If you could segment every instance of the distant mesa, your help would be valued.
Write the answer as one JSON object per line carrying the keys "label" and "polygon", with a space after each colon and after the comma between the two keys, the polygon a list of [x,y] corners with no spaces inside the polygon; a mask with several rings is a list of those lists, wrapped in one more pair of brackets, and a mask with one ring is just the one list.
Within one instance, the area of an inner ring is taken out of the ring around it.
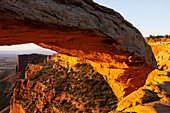
{"label": "distant mesa", "polygon": [[[17,82],[20,78],[21,79],[27,78],[25,76],[25,70],[28,65],[35,65],[41,63],[47,62],[51,57],[51,55],[32,54],[31,54],[27,54],[23,55],[19,55],[18,58],[18,62],[12,62],[12,63],[9,61],[4,61],[2,62],[5,67],[2,68],[2,66],[0,67],[2,71],[0,71],[0,103],[0,113],[2,109],[5,112],[9,111],[9,102],[11,97],[12,97],[14,89],[17,85]],[[6,60],[4,59],[10,60],[11,58],[11,57],[9,58],[2,58],[2,59]],[[9,66],[7,65],[10,65],[10,68],[8,68]],[[14,58],[16,57],[14,56],[13,56]],[[6,66],[6,70],[5,68]],[[10,69],[11,68],[13,69]]]}
{"label": "distant mesa", "polygon": [[28,64],[37,64],[47,62],[50,58],[51,60],[51,55],[46,55],[36,54],[32,54],[28,55],[26,54],[24,55],[18,55],[18,62],[16,68],[16,72],[19,73],[20,71],[21,75],[20,78],[23,79],[25,78],[25,68],[26,68]]}

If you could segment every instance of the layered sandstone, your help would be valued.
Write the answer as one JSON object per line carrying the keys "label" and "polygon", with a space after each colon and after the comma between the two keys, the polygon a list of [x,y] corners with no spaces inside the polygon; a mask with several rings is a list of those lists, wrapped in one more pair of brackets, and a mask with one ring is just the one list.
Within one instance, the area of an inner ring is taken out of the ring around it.
{"label": "layered sandstone", "polygon": [[8,45],[26,43],[32,42],[41,46],[47,48],[54,50],[60,53],[75,57],[81,58],[93,61],[102,67],[107,67],[107,69],[112,70],[110,75],[110,72],[106,70],[111,86],[114,92],[119,92],[117,95],[119,99],[121,99],[145,84],[146,79],[148,74],[155,68],[157,68],[156,62],[151,50],[150,46],[146,43],[140,32],[131,24],[124,19],[121,15],[113,10],[99,5],[95,3],[91,0],[61,0],[63,1],[55,0],[38,0],[34,1],[26,0],[22,1],[14,0],[0,0],[0,32],[1,36],[0,41],[0,45]]}
{"label": "layered sandstone", "polygon": [[26,68],[25,69],[25,79],[27,79],[35,73],[36,73],[42,69],[44,67],[40,65],[30,64],[28,64]]}
{"label": "layered sandstone", "polygon": [[[103,75],[103,76],[108,83],[111,87],[118,99],[122,99],[122,97],[132,92],[133,90],[134,89],[129,90],[125,90],[126,87],[129,87],[126,85],[128,85],[133,88],[135,87],[135,91],[136,90],[141,86],[145,84],[141,84],[142,82],[145,83],[146,77],[148,76],[141,76],[145,74],[144,70],[143,73],[143,74],[137,76],[133,75],[130,76],[126,75],[125,75],[121,78],[120,78],[119,74],[122,73],[122,74],[126,71],[125,69],[121,69],[114,67],[116,65],[115,63],[111,62],[110,63],[104,62],[97,62],[97,63],[94,61],[88,60],[81,58],[68,56],[68,55],[59,54],[55,54],[53,55],[52,55],[51,59],[56,61],[58,60],[62,60],[63,62],[59,63],[62,65],[66,67],[68,67],[68,65],[73,66],[77,63],[82,62],[87,62],[93,66],[94,70],[98,72]],[[130,79],[126,82],[129,84],[125,85],[121,80],[127,81],[125,80]],[[128,70],[132,72],[129,73],[137,73],[132,70]],[[142,81],[140,82],[136,82],[136,80],[138,81]],[[121,65],[121,64],[117,64],[118,65],[122,66]],[[136,88],[135,85],[136,85],[137,85]],[[119,82],[120,81],[122,82]]]}

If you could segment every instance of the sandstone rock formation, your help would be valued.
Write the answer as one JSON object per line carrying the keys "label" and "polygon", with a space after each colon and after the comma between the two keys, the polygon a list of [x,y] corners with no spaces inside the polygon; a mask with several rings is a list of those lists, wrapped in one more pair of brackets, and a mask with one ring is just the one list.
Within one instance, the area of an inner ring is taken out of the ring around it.
{"label": "sandstone rock formation", "polygon": [[112,88],[114,92],[117,92],[117,98],[121,99],[145,84],[146,79],[148,74],[155,68],[157,68],[156,62],[151,50],[150,46],[146,43],[140,32],[131,24],[125,20],[121,15],[113,10],[107,8],[99,5],[90,0],[32,0],[0,0],[0,45],[8,45],[26,43],[32,42],[39,45],[56,51],[60,53],[93,61],[97,63],[102,67],[106,67],[114,71],[110,74],[109,70],[107,75],[109,79],[108,81]]}
{"label": "sandstone rock formation", "polygon": [[[16,71],[14,70],[7,70],[3,72],[1,72],[0,77],[0,112],[2,112],[6,113],[6,111],[9,111],[7,106],[9,106],[9,101],[12,95],[13,95],[13,91],[16,86],[18,80],[22,78],[26,78],[33,74],[34,73],[35,73],[42,68],[42,66],[34,65],[36,64],[45,62],[49,60],[50,58],[50,56],[46,55],[32,54],[30,55],[19,55],[18,58],[18,62]],[[25,69],[26,67],[26,71],[25,73]],[[4,111],[1,111],[2,110]]]}
{"label": "sandstone rock formation", "polygon": [[117,110],[119,111],[128,112],[147,113],[147,112],[154,113],[168,113],[170,110],[170,98],[169,94],[170,88],[170,71],[169,73],[170,68],[169,67],[170,55],[169,48],[170,50],[169,42],[167,39],[163,38],[164,39],[159,38],[159,40],[155,39],[146,39],[146,40],[151,46],[154,54],[158,63],[158,68],[164,71],[161,71],[156,69],[149,74],[146,81],[145,85],[132,93],[120,101],[118,104]]}
{"label": "sandstone rock formation", "polygon": [[[170,110],[170,91],[169,87],[170,83],[170,76],[168,70],[164,71],[160,71],[156,69],[150,73],[147,78],[144,86],[139,88],[139,89],[126,96],[126,97],[119,101],[117,109],[117,111],[112,111],[109,113],[118,113],[122,112],[127,113],[131,112],[144,113],[148,112],[153,113],[168,113]],[[92,65],[93,69],[98,72],[102,74],[106,81],[112,86],[113,83],[108,79],[110,79],[108,75],[112,75],[112,73],[116,73],[116,71],[112,69],[108,68],[109,63],[100,63],[100,64],[93,61],[76,57],[72,57],[67,55],[61,54],[56,54],[54,55],[50,58],[56,62],[60,61],[60,65],[64,68],[68,68],[68,73],[70,73],[74,70],[76,72],[80,71],[74,66],[78,63],[87,63],[91,65]],[[32,80],[37,79],[37,77],[41,76],[44,71],[41,71],[41,70],[43,66],[37,65],[29,65],[26,69],[26,78]],[[13,96],[11,103],[11,113],[15,113],[13,112],[17,110],[20,112],[24,112],[23,113],[29,110],[28,107],[24,107],[25,105],[23,100],[22,99],[18,100],[16,96]],[[34,91],[34,87],[33,89],[27,89],[30,87],[35,84],[36,84],[36,82],[29,81],[25,80],[21,80],[24,82],[20,82],[20,86],[15,89],[18,91],[14,93],[14,95],[18,93],[17,92],[23,92],[23,94],[21,93],[20,98],[25,98],[23,95],[31,95],[31,93],[26,93],[24,92],[28,90],[30,91]],[[163,52],[168,52],[167,49],[168,51],[167,43],[161,43],[157,44],[151,43],[156,46],[155,47],[159,45],[162,49],[160,50],[162,50],[158,55]],[[45,108],[45,104],[38,102],[37,108],[33,110],[40,110],[44,109],[48,110],[48,108]],[[46,91],[45,95],[47,95],[47,99],[51,101],[51,96],[46,92],[50,92],[48,90],[44,90]],[[54,69],[58,68],[58,64],[54,64],[49,67]],[[50,109],[56,112],[60,110],[54,107]],[[46,81],[51,84],[51,80],[47,79]],[[37,83],[42,85],[42,87],[46,87],[42,83]],[[56,96],[58,97],[63,98],[63,96]],[[22,85],[25,81],[26,85]],[[118,95],[118,91],[114,93]],[[163,60],[165,64],[168,63]],[[65,99],[68,96],[64,96]],[[35,100],[31,100],[32,103]],[[62,110],[67,109],[67,108],[62,109],[61,107]],[[162,45],[166,45],[167,46],[162,46]],[[165,54],[163,58],[165,57],[166,56]],[[20,102],[22,103],[18,103],[18,101]],[[49,69],[48,67],[45,68]],[[165,50],[167,51],[162,51]],[[35,93],[38,94],[40,93]]]}
{"label": "sandstone rock formation", "polygon": [[42,69],[43,67],[43,66],[32,64],[28,64],[26,68],[25,69],[25,79],[31,78],[29,77],[31,76],[35,73],[36,73]]}
{"label": "sandstone rock formation", "polygon": [[[50,108],[44,106],[51,106],[51,103],[50,105],[46,105],[45,103],[53,101],[53,103],[56,99],[51,99],[53,98],[51,94],[50,93],[51,90],[45,88],[49,85],[53,90],[53,87],[58,88],[65,87],[64,85],[55,87],[55,85],[54,78],[59,74],[63,75],[62,79],[67,83],[67,82],[68,73],[66,78],[65,74],[61,74],[61,70],[66,69],[67,69],[66,73],[79,72],[79,71],[83,72],[82,68],[77,69],[77,67],[79,67],[80,63],[87,63],[92,65],[94,70],[96,70],[103,74],[108,71],[106,67],[100,67],[98,63],[93,62],[89,60],[79,58],[75,57],[71,57],[66,55],[59,54],[55,54],[50,58],[55,61],[55,63],[51,63],[43,65],[44,69],[40,66],[36,65],[28,65],[26,72],[28,76],[26,78],[30,80],[22,80],[18,83],[18,87],[16,89],[14,93],[14,95],[11,101],[11,111],[9,112],[13,113],[17,110],[24,113],[27,111],[32,110],[45,110],[44,112],[49,110],[56,112],[60,112],[64,110],[68,110],[68,108],[62,108],[61,106],[58,108],[54,107]],[[151,113],[165,113],[169,112],[169,104],[170,100],[169,93],[169,87],[170,79],[169,74],[168,72],[160,71],[156,69],[149,74],[146,81],[145,85],[132,93],[123,99],[118,103],[117,111],[113,111],[109,113],[118,113],[118,111],[129,112],[145,113],[149,111]],[[58,102],[60,103],[63,99],[68,98],[70,98],[70,96],[64,94],[65,96],[56,95],[59,93],[54,92],[57,99],[61,98],[62,100]],[[39,99],[35,101],[36,97],[30,92],[34,92],[36,96],[37,95]],[[34,102],[38,103],[36,104],[37,108],[32,108]],[[81,110],[85,111],[84,107],[76,109],[81,111]],[[40,93],[43,93],[45,97],[39,97]],[[33,98],[26,101],[24,101],[24,99],[28,99],[28,97],[33,97]],[[93,72],[86,69],[84,70],[89,72]],[[81,76],[77,78],[81,81]],[[73,93],[77,89],[72,89]],[[80,100],[76,101],[82,104]],[[79,65],[75,66],[78,62],[79,64]],[[63,85],[62,80],[60,80],[60,81]],[[60,65],[63,69],[59,67],[58,67]],[[103,75],[104,79],[105,77],[107,76]],[[102,85],[96,85],[100,87]],[[64,90],[64,92],[67,92],[67,90]],[[43,99],[43,102],[39,101]],[[65,107],[68,104],[64,104]],[[85,71],[85,76],[87,74]],[[41,89],[36,89],[38,88],[43,88]],[[21,95],[16,95],[19,93]],[[78,96],[79,94],[80,93],[76,94]],[[35,70],[38,69],[39,71]],[[71,80],[69,77],[68,79]],[[42,92],[45,91],[45,93]],[[76,76],[78,75],[77,73]],[[97,100],[96,98],[95,101]],[[66,101],[69,102],[71,101]],[[26,104],[29,103],[31,104]]]}
{"label": "sandstone rock formation", "polygon": [[[56,99],[52,99],[50,92],[51,90],[44,89],[45,93],[44,96],[48,96],[46,98],[44,97],[37,97],[42,99],[35,100],[36,97],[30,92],[34,92],[36,95],[40,95],[40,91],[42,93],[43,88],[49,86],[47,85],[53,84],[49,87],[53,88],[66,87],[63,85],[64,86],[59,86],[55,87],[55,86],[54,78],[59,74],[63,75],[62,79],[67,83],[65,80],[67,80],[68,74],[66,78],[65,74],[61,74],[61,70],[66,69],[67,69],[66,73],[79,72],[79,71],[83,72],[82,68],[77,69],[81,63],[87,63],[92,65],[94,70],[100,72],[98,73],[104,74],[103,76],[108,83],[109,83],[106,79],[105,75],[108,71],[107,67],[103,67],[101,68],[99,64],[89,60],[83,59],[76,57],[72,57],[65,55],[59,54],[55,54],[50,58],[56,62],[43,65],[44,67],[36,65],[28,65],[26,72],[28,76],[26,78],[30,80],[21,80],[18,84],[20,85],[17,87],[11,102],[11,113],[14,113],[15,109],[23,112],[24,113],[32,109],[33,110],[45,110],[44,112],[49,110],[57,112],[58,111],[62,112],[61,111],[69,109],[67,107],[63,109],[62,107],[60,108],[52,107],[54,108],[45,107],[46,103],[44,99],[49,102],[53,101],[53,103]],[[128,113],[130,112],[145,113],[149,111],[151,113],[165,113],[169,112],[170,108],[169,86],[170,81],[170,77],[169,72],[161,71],[160,71],[156,69],[150,73],[147,78],[145,85],[124,98],[120,101],[119,101],[117,109],[119,111],[111,111],[110,113],[126,112]],[[33,108],[29,107],[28,106],[32,106],[33,107],[32,104],[26,104],[32,102],[33,103],[36,101],[41,101],[39,100],[43,100],[43,102],[36,102],[38,104],[37,108]],[[60,96],[56,94],[59,94],[54,92],[57,99],[58,99],[69,98],[70,96],[63,94],[66,96]],[[33,97],[33,98],[26,101],[23,100],[28,98],[29,96]],[[85,108],[77,109],[81,111],[81,110],[85,111]],[[36,87],[38,88],[42,88],[41,90],[37,90]],[[59,68],[58,65],[59,64],[63,69]],[[77,89],[72,89],[73,93]],[[81,81],[81,77],[77,78]],[[85,71],[90,72],[92,71],[85,70]],[[77,96],[82,94],[80,94],[78,92]],[[102,85],[96,85],[100,87]],[[68,90],[64,90],[65,93]],[[80,102],[82,104],[80,100],[76,102]],[[17,95],[19,92],[20,96]],[[59,81],[63,84],[61,80]],[[35,70],[38,69],[39,71]],[[69,77],[68,79],[71,80]],[[86,72],[85,75],[87,74]],[[38,86],[35,85],[40,85]],[[95,101],[97,100],[96,98]],[[59,103],[61,102],[60,100]]]}
{"label": "sandstone rock formation", "polygon": [[160,71],[156,69],[149,74],[145,85],[132,93],[119,102],[118,105],[117,110],[120,111],[132,112],[143,113],[149,112],[152,113],[168,113],[170,110],[170,73],[168,72]]}
{"label": "sandstone rock formation", "polygon": [[[170,43],[169,38],[166,38],[162,37],[164,38],[159,38],[159,41],[157,38],[155,39],[156,38],[152,39],[146,39],[146,40],[152,48],[154,54],[157,62],[158,68],[165,71],[170,71]],[[152,42],[152,40],[155,40],[155,42]]]}
{"label": "sandstone rock formation", "polygon": [[47,62],[50,58],[52,56],[48,55],[44,55],[36,54],[26,55],[27,54],[23,55],[18,55],[18,60],[16,72],[20,72],[21,74],[20,78],[24,79],[25,77],[25,68],[26,68],[28,64],[37,64]]}

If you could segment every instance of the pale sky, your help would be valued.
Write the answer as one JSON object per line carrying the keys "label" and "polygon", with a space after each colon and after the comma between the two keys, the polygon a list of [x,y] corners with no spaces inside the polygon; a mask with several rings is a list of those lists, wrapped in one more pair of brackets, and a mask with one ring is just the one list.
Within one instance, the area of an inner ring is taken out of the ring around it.
{"label": "pale sky", "polygon": [[32,43],[28,43],[28,44],[15,45],[9,46],[0,46],[0,55],[3,54],[28,54],[35,53],[42,54],[46,54],[50,55],[55,53],[57,52],[47,49],[46,49]]}
{"label": "pale sky", "polygon": [[118,12],[127,20],[131,23],[138,29],[140,30],[140,31],[143,35],[145,37],[149,36],[150,34],[153,35],[161,35],[170,34],[170,0],[92,0],[95,2],[102,5],[113,9]]}
{"label": "pale sky", "polygon": [[30,43],[28,44],[15,45],[9,46],[0,46],[0,50],[3,51],[10,51],[8,50],[13,51],[15,50],[16,52],[16,50],[21,51],[26,51],[33,50],[40,49],[42,48],[32,43]]}

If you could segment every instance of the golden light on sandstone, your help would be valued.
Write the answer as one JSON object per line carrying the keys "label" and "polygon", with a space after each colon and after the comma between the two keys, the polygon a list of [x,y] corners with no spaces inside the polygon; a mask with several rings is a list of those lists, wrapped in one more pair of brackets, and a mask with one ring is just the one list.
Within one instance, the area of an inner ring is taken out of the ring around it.
{"label": "golden light on sandstone", "polygon": [[[92,72],[88,72],[92,75],[98,76],[100,73],[109,85],[119,101],[117,110],[120,111],[144,112],[150,109],[152,113],[158,110],[153,106],[157,103],[161,103],[165,106],[165,110],[169,110],[168,106],[169,98],[169,89],[165,86],[169,86],[169,78],[168,73],[157,70],[157,64],[153,53],[150,46],[146,42],[140,32],[133,25],[128,22],[118,13],[111,9],[99,5],[90,0],[68,0],[58,1],[52,0],[47,1],[43,0],[38,2],[36,1],[0,1],[0,45],[8,45],[28,43],[34,43],[42,47],[50,49],[60,53],[52,56],[52,65],[48,61],[44,66],[44,74],[47,70],[52,73],[55,68],[60,68],[60,66],[65,73],[61,76],[61,80],[65,83],[64,78],[68,79],[65,75],[72,73],[76,77],[75,73],[81,72],[83,70],[76,71],[77,69],[75,65],[82,63],[80,67],[85,66],[93,71],[99,72],[96,75]],[[14,94],[11,100],[11,108],[10,113],[15,113],[15,111],[22,112],[26,112],[22,108],[28,109],[23,101],[22,105],[16,103],[19,96],[23,99],[27,99],[28,97],[27,93],[32,96],[37,97],[32,93],[27,92],[38,92],[43,94],[43,99],[49,97],[44,104],[41,96],[36,103],[36,107],[32,110],[44,112],[51,109],[55,112],[59,112],[57,108],[53,107],[46,109],[48,102],[51,105],[56,104],[55,102],[60,100],[51,84],[55,85],[54,79],[51,78],[55,77],[50,73],[49,78],[41,73],[43,68],[40,66],[35,66],[29,65],[25,74],[29,80],[25,79],[19,81],[17,87],[14,91]],[[68,95],[62,94],[61,99],[63,104],[68,102],[68,100],[62,100]],[[85,79],[89,80],[92,76],[87,76]],[[75,106],[83,110],[86,108],[80,107]],[[51,89],[46,89],[47,84]],[[56,63],[62,59],[59,66],[59,64]],[[35,78],[39,75],[43,77]],[[104,106],[102,102],[99,106]],[[25,10],[23,10],[23,5],[25,6]],[[31,83],[34,81],[38,81],[35,83]],[[73,84],[70,88],[74,88]],[[96,103],[95,99],[92,103]],[[93,112],[97,111],[95,108]],[[71,91],[66,88],[65,90]],[[157,55],[160,52],[156,52]],[[109,94],[113,94],[110,91]],[[16,94],[20,92],[20,95]],[[62,91],[61,89],[57,89]]]}

